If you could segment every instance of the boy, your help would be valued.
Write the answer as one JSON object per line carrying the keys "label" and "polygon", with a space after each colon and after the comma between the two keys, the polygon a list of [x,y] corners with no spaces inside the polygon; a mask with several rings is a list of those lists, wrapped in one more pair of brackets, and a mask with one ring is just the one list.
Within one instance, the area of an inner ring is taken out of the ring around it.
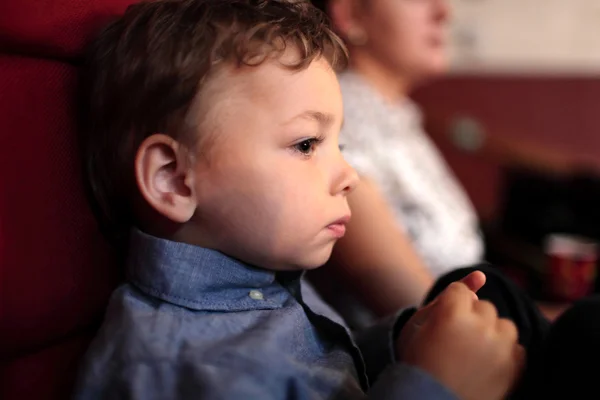
{"label": "boy", "polygon": [[129,234],[126,283],[114,292],[103,325],[89,352],[74,396],[79,399],[116,399],[120,398],[283,399],[375,398],[380,399],[500,399],[512,388],[523,358],[514,324],[498,317],[492,304],[478,300],[473,292],[483,285],[484,276],[477,272],[450,286],[427,307],[408,311],[352,338],[339,317],[299,282],[303,271],[324,265],[336,240],[343,236],[350,213],[345,197],[357,184],[357,176],[344,160],[337,144],[342,118],[342,101],[334,70],[346,59],[343,46],[314,8],[304,2],[247,0],[161,0],[132,6],[123,17],[109,26],[94,43],[87,85],[85,156],[92,191],[105,229],[120,242]]}

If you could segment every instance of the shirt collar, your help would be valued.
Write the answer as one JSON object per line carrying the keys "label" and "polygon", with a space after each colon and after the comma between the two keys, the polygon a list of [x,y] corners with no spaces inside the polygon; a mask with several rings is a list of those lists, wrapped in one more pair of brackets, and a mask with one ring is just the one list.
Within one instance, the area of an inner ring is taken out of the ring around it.
{"label": "shirt collar", "polygon": [[127,265],[127,277],[130,282],[148,295],[185,307],[199,310],[218,311],[240,311],[258,309],[280,309],[291,294],[277,281],[275,272],[252,267],[217,251],[197,246],[154,237],[135,229],[131,234],[129,255]]}

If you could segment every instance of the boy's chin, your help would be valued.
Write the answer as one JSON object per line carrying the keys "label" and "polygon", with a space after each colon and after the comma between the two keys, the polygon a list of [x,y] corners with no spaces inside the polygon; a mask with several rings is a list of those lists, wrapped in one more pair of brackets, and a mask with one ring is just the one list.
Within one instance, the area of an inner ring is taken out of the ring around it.
{"label": "boy's chin", "polygon": [[303,270],[312,270],[317,269],[323,266],[327,263],[327,260],[324,262],[316,264],[312,264],[305,266],[302,267]]}
{"label": "boy's chin", "polygon": [[302,258],[289,259],[282,263],[278,263],[278,265],[269,269],[284,271],[292,271],[313,270],[321,267],[326,264],[330,257],[332,252],[332,248],[327,251],[323,251],[318,253],[308,254],[304,254]]}
{"label": "boy's chin", "polygon": [[331,257],[332,249],[328,249],[327,251],[324,251],[319,254],[316,254],[310,259],[303,260],[302,264],[300,264],[302,269],[307,270],[313,270],[321,267],[325,265]]}
{"label": "boy's chin", "polygon": [[333,248],[333,243],[316,249],[314,247],[311,249],[306,248],[302,250],[295,249],[293,253],[281,254],[275,259],[266,259],[264,258],[259,262],[253,264],[257,265],[261,265],[265,268],[277,271],[292,271],[313,270],[324,266],[329,260],[331,256]]}

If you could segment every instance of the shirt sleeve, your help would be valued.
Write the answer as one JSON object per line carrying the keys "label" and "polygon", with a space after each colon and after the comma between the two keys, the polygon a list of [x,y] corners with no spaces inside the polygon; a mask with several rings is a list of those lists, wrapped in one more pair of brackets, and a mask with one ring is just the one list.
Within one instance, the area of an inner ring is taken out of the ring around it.
{"label": "shirt sleeve", "polygon": [[289,399],[306,400],[315,398],[308,388],[292,376],[285,376],[276,370],[270,370],[256,366],[252,368],[242,368],[226,361],[219,363],[202,363],[194,362],[179,364],[168,361],[152,361],[145,363],[137,362],[122,368],[118,368],[108,373],[113,376],[103,383],[90,381],[76,390],[75,400],[162,400],[166,399],[179,400],[195,399],[202,400],[235,400],[242,399],[283,400]]}
{"label": "shirt sleeve", "polygon": [[[221,400],[255,399],[268,400],[325,400],[331,398],[330,394],[324,393],[309,387],[294,376],[282,376],[278,371],[258,368],[240,370],[227,365],[203,364],[196,363],[177,367],[169,362],[153,362],[151,363],[135,363],[122,370],[104,385],[87,385],[84,390],[79,390],[74,398],[80,400],[147,400],[178,399]],[[425,372],[404,364],[393,364],[385,370],[372,388],[365,394],[358,389],[354,394],[348,394],[348,399],[407,400],[458,400],[453,394]]]}
{"label": "shirt sleeve", "polygon": [[421,369],[405,364],[400,363],[390,365],[381,375],[369,391],[369,399],[390,400],[459,400],[457,396],[427,373]]}

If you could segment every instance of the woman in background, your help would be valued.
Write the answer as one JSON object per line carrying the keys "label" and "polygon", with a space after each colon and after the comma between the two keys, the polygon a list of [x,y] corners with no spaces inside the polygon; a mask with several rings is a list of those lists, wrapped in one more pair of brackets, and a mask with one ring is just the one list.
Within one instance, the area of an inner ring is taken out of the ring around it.
{"label": "woman in background", "polygon": [[[353,216],[345,236],[335,247],[329,270],[346,281],[372,313],[381,316],[406,306],[420,303],[436,277],[457,267],[478,263],[483,257],[483,244],[475,211],[464,191],[433,143],[423,130],[420,109],[408,98],[411,91],[420,84],[446,72],[448,62],[446,52],[449,6],[447,0],[326,0],[313,2],[328,13],[337,31],[347,43],[350,54],[350,67],[339,76],[344,103],[345,120],[340,140],[346,160],[355,167],[363,181],[349,199]],[[365,318],[357,319],[355,303],[348,314],[348,300],[337,296],[327,299],[343,313],[356,324],[365,324]]]}

